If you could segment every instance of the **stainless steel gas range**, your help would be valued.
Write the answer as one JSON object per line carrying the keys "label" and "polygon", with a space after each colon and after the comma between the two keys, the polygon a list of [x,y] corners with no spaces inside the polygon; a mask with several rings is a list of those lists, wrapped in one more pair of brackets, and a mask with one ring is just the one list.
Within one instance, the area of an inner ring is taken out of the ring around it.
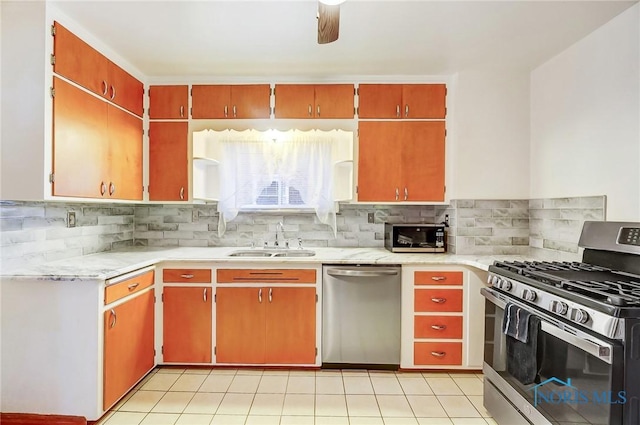
{"label": "stainless steel gas range", "polygon": [[500,425],[536,424],[588,424],[625,425],[640,424],[640,223],[612,222],[585,222],[579,244],[584,250],[582,262],[495,262],[489,269],[489,287],[481,289],[485,300],[484,405]]}

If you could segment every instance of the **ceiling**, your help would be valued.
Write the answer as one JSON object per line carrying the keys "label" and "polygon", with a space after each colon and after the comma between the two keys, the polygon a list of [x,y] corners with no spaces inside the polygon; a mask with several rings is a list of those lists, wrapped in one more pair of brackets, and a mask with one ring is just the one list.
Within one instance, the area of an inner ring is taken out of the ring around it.
{"label": "ceiling", "polygon": [[187,77],[195,79],[213,77],[289,76],[299,78],[334,79],[339,76],[444,75],[475,67],[492,66],[512,66],[532,69],[577,41],[638,1],[375,1],[349,0],[341,6],[340,37],[336,42],[323,45],[317,43],[317,1],[240,1],[88,1],[53,1],[57,8],[81,25],[149,77]]}

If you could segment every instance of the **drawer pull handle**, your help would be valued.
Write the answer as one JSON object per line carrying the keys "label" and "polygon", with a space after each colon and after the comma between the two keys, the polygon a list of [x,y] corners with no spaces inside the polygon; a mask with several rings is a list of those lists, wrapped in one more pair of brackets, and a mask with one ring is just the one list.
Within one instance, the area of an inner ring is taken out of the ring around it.
{"label": "drawer pull handle", "polygon": [[260,303],[262,303],[262,290],[261,288],[259,289],[258,298]]}
{"label": "drawer pull handle", "polygon": [[444,276],[435,276],[431,277],[432,280],[437,281],[441,281],[446,280],[446,277]]}
{"label": "drawer pull handle", "polygon": [[207,288],[204,288],[203,295],[203,302],[207,302]]}
{"label": "drawer pull handle", "polygon": [[444,358],[446,354],[445,352],[441,352],[433,351],[431,353],[432,356],[442,358],[443,356]]}
{"label": "drawer pull handle", "polygon": [[114,328],[116,324],[117,318],[116,313],[114,309],[111,309],[110,312],[113,318],[113,319],[110,325],[110,328]]}
{"label": "drawer pull handle", "polygon": [[272,288],[269,288],[269,292],[268,297],[270,304],[272,301]]}
{"label": "drawer pull handle", "polygon": [[442,331],[440,330],[444,330],[448,327],[445,325],[431,325],[431,328],[435,330]]}
{"label": "drawer pull handle", "polygon": [[181,277],[185,279],[191,279],[195,276],[192,274],[181,274]]}
{"label": "drawer pull handle", "polygon": [[129,292],[130,291],[132,291],[139,286],[139,283],[135,282],[137,283],[135,283],[128,285]]}
{"label": "drawer pull handle", "polygon": [[431,301],[438,304],[442,304],[446,302],[446,298],[431,298]]}

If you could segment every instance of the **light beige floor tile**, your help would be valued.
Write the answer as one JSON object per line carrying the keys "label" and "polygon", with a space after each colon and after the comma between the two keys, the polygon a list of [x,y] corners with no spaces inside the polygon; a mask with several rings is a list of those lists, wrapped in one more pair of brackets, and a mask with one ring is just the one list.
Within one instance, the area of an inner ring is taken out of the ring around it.
{"label": "light beige floor tile", "polygon": [[204,381],[198,390],[200,392],[226,392],[228,389],[235,376],[236,375],[218,374],[209,374]]}
{"label": "light beige floor tile", "polygon": [[187,374],[192,374],[209,375],[212,369],[203,367],[204,368],[186,368],[184,373]]}
{"label": "light beige floor tile", "polygon": [[250,416],[259,415],[275,415],[279,416],[281,415],[284,402],[284,393],[280,394],[256,394],[253,401],[249,414]]}
{"label": "light beige floor tile", "polygon": [[316,370],[302,369],[297,369],[295,370],[290,370],[289,372],[289,376],[311,376],[315,377],[316,375]]}
{"label": "light beige floor tile", "polygon": [[198,390],[207,377],[207,375],[191,374],[182,374],[175,383],[168,391],[179,391],[194,392]]}
{"label": "light beige floor tile", "polygon": [[480,417],[479,413],[465,396],[438,396],[438,400],[445,410],[450,418],[460,418],[458,417],[469,418]]}
{"label": "light beige floor tile", "polygon": [[315,394],[315,374],[312,376],[304,376],[290,375],[288,381],[287,389],[287,393],[300,394]]}
{"label": "light beige floor tile", "polygon": [[157,373],[172,374],[182,374],[186,370],[185,368],[175,367],[160,367],[157,371]]}
{"label": "light beige floor tile", "polygon": [[118,411],[139,389],[135,389],[130,391],[121,398],[111,409],[113,411]]}
{"label": "light beige floor tile", "polygon": [[344,388],[343,381],[341,373],[333,373],[328,375],[316,375],[315,386],[316,384],[316,394],[344,394]]}
{"label": "light beige floor tile", "polygon": [[149,413],[143,420],[140,425],[174,425],[178,419],[180,415],[179,414],[157,413]]}
{"label": "light beige floor tile", "polygon": [[361,417],[351,416],[349,417],[350,425],[384,425],[384,423],[382,417]]}
{"label": "light beige floor tile", "polygon": [[249,415],[246,420],[245,425],[280,425],[280,416],[255,415]]}
{"label": "light beige floor tile", "polygon": [[214,368],[210,370],[210,375],[234,375],[237,373],[238,369],[232,368]]}
{"label": "light beige floor tile", "polygon": [[421,417],[417,418],[419,425],[452,425],[451,419],[447,418],[419,418]]}
{"label": "light beige floor tile", "polygon": [[147,413],[121,412],[114,412],[104,423],[104,425],[139,425],[147,414]]}
{"label": "light beige floor tile", "polygon": [[426,378],[447,378],[449,377],[448,373],[444,372],[423,372],[422,375]]}
{"label": "light beige floor tile", "polygon": [[291,394],[286,394],[283,408],[282,415],[291,416],[303,416],[314,415],[315,396],[312,394]]}
{"label": "light beige floor tile", "polygon": [[133,394],[126,403],[123,404],[119,409],[119,411],[137,412],[142,412],[146,413],[150,412],[157,402],[164,396],[165,392],[157,391],[144,391],[140,390]]}
{"label": "light beige floor tile", "polygon": [[268,369],[263,371],[263,376],[289,376],[289,370],[287,369]]}
{"label": "light beige floor tile", "polygon": [[320,370],[316,370],[316,376],[330,376],[334,374],[342,374],[342,370],[340,369],[318,369]]}
{"label": "light beige floor tile", "polygon": [[349,425],[350,423],[348,417],[345,416],[341,417],[319,416],[315,416],[315,424],[318,425]]}
{"label": "light beige floor tile", "polygon": [[369,376],[372,377],[395,377],[397,372],[396,371],[388,370],[369,370]]}
{"label": "light beige floor tile", "polygon": [[156,373],[140,388],[144,390],[168,391],[171,386],[176,382],[180,375],[174,374],[170,374]]}
{"label": "light beige floor tile", "polygon": [[255,393],[257,389],[261,379],[261,375],[246,375],[236,374],[227,391],[227,392],[240,393]]}
{"label": "light beige floor tile", "polygon": [[368,371],[365,369],[342,369],[343,378],[345,376],[367,376],[368,378],[369,374]]}
{"label": "light beige floor tile", "polygon": [[468,395],[467,397],[471,402],[476,409],[481,415],[482,416],[486,418],[491,416],[486,410],[483,404],[483,396],[481,395]]}
{"label": "light beige floor tile", "polygon": [[383,417],[384,423],[386,425],[418,425],[418,423],[416,419],[411,417]]}
{"label": "light beige floor tile", "polygon": [[410,405],[416,417],[435,418],[444,417],[448,416],[436,397],[434,396],[408,395],[407,398]]}
{"label": "light beige floor tile", "polygon": [[214,417],[210,425],[244,425],[246,420],[246,415],[218,415],[217,413]]}
{"label": "light beige floor tile", "polygon": [[439,378],[433,378],[427,377],[426,380],[433,392],[436,396],[447,395],[463,395],[463,393],[452,378],[447,377]]}
{"label": "light beige floor tile", "polygon": [[484,419],[480,418],[451,418],[452,421],[454,425],[487,425],[487,423]]}
{"label": "light beige floor tile", "polygon": [[413,412],[405,396],[403,395],[376,395],[381,416],[386,417],[414,417]]}
{"label": "light beige floor tile", "polygon": [[477,372],[472,372],[474,373],[468,372],[459,372],[461,373],[453,372],[449,372],[449,376],[453,378],[473,378],[477,377]]}
{"label": "light beige floor tile", "polygon": [[482,373],[477,373],[476,376],[477,377],[482,380],[484,380],[484,374]]}
{"label": "light beige floor tile", "polygon": [[260,376],[262,376],[262,375],[264,371],[263,369],[246,369],[242,368],[244,369],[238,369],[237,373],[235,374],[240,375]]}
{"label": "light beige floor tile", "polygon": [[215,414],[224,396],[224,393],[210,393],[200,392],[195,394],[182,413],[197,414]]}
{"label": "light beige floor tile", "polygon": [[315,420],[314,416],[282,416],[281,419],[280,425],[314,425]]}
{"label": "light beige floor tile", "polygon": [[115,410],[110,410],[100,417],[96,423],[96,425],[104,425],[104,424],[115,412]]}
{"label": "light beige floor tile", "polygon": [[389,377],[372,376],[371,381],[376,395],[382,394],[391,395],[400,395],[404,394],[402,387],[400,385],[398,380],[395,376]]}
{"label": "light beige floor tile", "polygon": [[420,374],[419,377],[412,377],[410,378],[402,376],[398,377],[399,382],[405,395],[432,395],[433,392],[423,377]]}
{"label": "light beige floor tile", "polygon": [[349,416],[381,416],[377,401],[375,395],[346,395],[347,407]]}
{"label": "light beige floor tile", "polygon": [[454,377],[454,381],[458,387],[462,390],[465,395],[483,395],[483,382],[475,376],[471,377],[458,378]]}
{"label": "light beige floor tile", "polygon": [[147,374],[139,381],[138,381],[134,387],[135,390],[141,389],[142,387],[156,375],[156,371],[152,370]]}
{"label": "light beige floor tile", "polygon": [[175,425],[209,425],[214,415],[212,414],[188,414],[183,413],[178,419]]}
{"label": "light beige floor tile", "polygon": [[261,379],[257,391],[259,393],[285,393],[286,391],[288,379],[288,375],[270,375],[264,374]]}
{"label": "light beige floor tile", "polygon": [[182,413],[191,400],[195,394],[195,392],[167,392],[157,404],[153,407],[152,412],[165,413]]}
{"label": "light beige floor tile", "polygon": [[373,385],[372,387],[371,381],[368,374],[364,375],[359,375],[343,374],[343,382],[345,389],[345,394],[374,394]]}
{"label": "light beige floor tile", "polygon": [[216,412],[216,415],[241,415],[246,416],[250,409],[255,394],[226,393],[223,398],[223,399]]}
{"label": "light beige floor tile", "polygon": [[498,425],[496,421],[492,418],[484,418],[487,424],[490,425]]}
{"label": "light beige floor tile", "polygon": [[316,399],[315,416],[347,416],[346,400],[344,395],[330,394],[316,394]]}

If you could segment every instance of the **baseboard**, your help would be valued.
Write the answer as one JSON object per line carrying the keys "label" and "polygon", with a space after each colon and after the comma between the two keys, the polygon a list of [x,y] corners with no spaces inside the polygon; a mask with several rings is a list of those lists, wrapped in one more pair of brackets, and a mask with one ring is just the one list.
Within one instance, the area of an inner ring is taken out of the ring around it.
{"label": "baseboard", "polygon": [[17,413],[0,413],[0,424],[5,425],[87,425],[87,421],[85,417],[72,416],[50,415],[29,414]]}

